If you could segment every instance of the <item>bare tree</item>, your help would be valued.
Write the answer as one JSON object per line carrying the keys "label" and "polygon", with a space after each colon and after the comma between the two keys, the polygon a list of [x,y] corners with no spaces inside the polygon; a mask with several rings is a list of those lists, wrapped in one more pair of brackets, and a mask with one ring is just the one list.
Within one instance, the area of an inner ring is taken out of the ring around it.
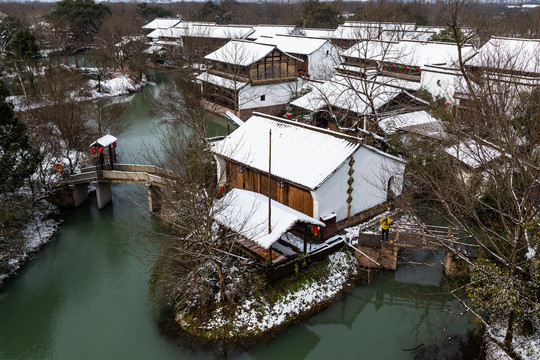
{"label": "bare tree", "polygon": [[[516,332],[520,333],[525,323],[537,318],[540,305],[538,294],[538,224],[540,220],[540,188],[538,174],[540,169],[538,119],[538,75],[539,71],[538,44],[523,40],[494,39],[481,49],[478,55],[466,63],[460,50],[460,68],[463,75],[463,89],[459,108],[452,112],[446,109],[443,113],[449,139],[442,143],[415,147],[425,150],[410,159],[410,166],[413,183],[423,193],[423,198],[434,200],[438,213],[463,232],[480,249],[479,260],[473,261],[455,253],[468,264],[470,282],[453,290],[453,294],[473,316],[485,326],[487,336],[512,358],[521,358],[515,348]],[[463,3],[457,2],[451,25],[457,30],[460,8]],[[504,329],[504,340],[497,337],[497,327]],[[457,41],[458,49],[463,44]]]}

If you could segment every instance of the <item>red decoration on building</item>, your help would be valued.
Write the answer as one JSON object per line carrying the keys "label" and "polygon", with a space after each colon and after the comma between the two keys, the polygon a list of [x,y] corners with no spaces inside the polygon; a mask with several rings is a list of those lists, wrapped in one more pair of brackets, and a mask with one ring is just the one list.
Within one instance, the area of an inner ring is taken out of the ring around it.
{"label": "red decoration on building", "polygon": [[319,230],[318,226],[314,225],[313,226],[313,233],[315,236],[318,235],[318,230]]}
{"label": "red decoration on building", "polygon": [[94,156],[97,152],[96,148],[94,147],[92,147],[92,154],[94,154]]}
{"label": "red decoration on building", "polygon": [[117,142],[115,142],[117,141],[113,142],[113,147],[116,148],[117,146]]}
{"label": "red decoration on building", "polygon": [[102,154],[104,150],[104,148],[102,147],[99,148],[99,153]]}

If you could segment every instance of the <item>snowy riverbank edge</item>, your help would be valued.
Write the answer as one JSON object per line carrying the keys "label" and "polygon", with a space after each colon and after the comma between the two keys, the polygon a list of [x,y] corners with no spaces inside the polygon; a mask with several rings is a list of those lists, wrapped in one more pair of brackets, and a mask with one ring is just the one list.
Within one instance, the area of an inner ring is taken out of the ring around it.
{"label": "snowy riverbank edge", "polygon": [[58,208],[45,200],[40,200],[33,206],[31,219],[26,225],[22,232],[24,244],[22,251],[8,260],[9,267],[8,271],[4,273],[0,273],[0,291],[8,278],[15,275],[20,268],[36,253],[45,245],[49,243],[58,230],[59,225],[63,222],[58,213]]}
{"label": "snowy riverbank edge", "polygon": [[175,314],[175,326],[182,337],[186,335],[202,342],[224,341],[233,344],[242,344],[271,336],[302,320],[319,312],[340,296],[359,275],[359,269],[357,261],[349,251],[344,250],[329,256],[326,266],[328,270],[328,275],[318,280],[314,280],[302,285],[297,289],[284,289],[278,300],[272,303],[261,297],[249,299],[240,304],[234,309],[225,306],[217,307],[208,320],[201,324],[191,319],[189,314],[179,313]]}

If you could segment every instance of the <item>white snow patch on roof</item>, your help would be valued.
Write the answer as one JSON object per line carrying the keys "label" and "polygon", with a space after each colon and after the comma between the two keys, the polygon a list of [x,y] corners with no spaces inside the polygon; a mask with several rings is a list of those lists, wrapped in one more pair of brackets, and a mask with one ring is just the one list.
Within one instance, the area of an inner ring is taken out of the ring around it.
{"label": "white snow patch on roof", "polygon": [[380,129],[386,133],[391,134],[398,130],[404,130],[404,129],[420,125],[438,123],[439,121],[428,113],[423,110],[422,111],[418,111],[396,115],[385,118],[378,123]]}
{"label": "white snow patch on roof", "polygon": [[197,76],[196,79],[206,82],[214,84],[228,89],[234,90],[238,90],[242,88],[248,84],[246,82],[234,81],[228,78],[222,77],[205,72]]}
{"label": "white snow patch on roof", "polygon": [[208,54],[204,59],[212,60],[235,65],[245,66],[250,65],[262,59],[275,49],[275,46],[271,45],[265,45],[247,41],[240,41],[232,40],[222,47],[212,53]]}
{"label": "white snow patch on roof", "polygon": [[515,38],[493,37],[478,50],[478,54],[469,61],[467,65],[482,67],[486,67],[527,72],[540,73],[540,39],[527,39]]}
{"label": "white snow patch on roof", "polygon": [[232,230],[257,244],[265,249],[269,249],[274,242],[278,241],[283,234],[293,227],[297,222],[301,222],[324,227],[324,223],[321,222],[273,200],[271,203],[271,233],[268,232],[268,197],[264,195],[249,191],[240,189],[233,189],[217,202],[218,211],[215,216],[215,220],[222,225]]}
{"label": "white snow patch on roof", "polygon": [[284,120],[278,121],[258,115],[254,115],[245,123],[213,148],[214,152],[232,160],[267,173],[268,169],[269,130],[272,130],[272,159],[271,172],[273,176],[304,186],[310,189],[316,189],[348,159],[360,146],[353,138],[349,140],[339,134],[335,137],[332,132],[309,126],[300,126],[295,123]]}
{"label": "white snow patch on roof", "polygon": [[90,145],[91,147],[97,145],[103,146],[107,146],[112,144],[117,141],[117,138],[109,134],[106,135],[100,138]]}
{"label": "white snow patch on roof", "polygon": [[403,90],[393,87],[368,81],[364,79],[356,79],[351,77],[347,77],[338,74],[328,81],[322,84],[312,84],[313,90],[309,93],[291,102],[292,105],[311,111],[317,111],[329,105],[359,114],[369,114],[372,110],[370,105],[372,100],[375,108],[378,109],[402,92]]}
{"label": "white snow patch on roof", "polygon": [[463,163],[473,168],[477,168],[484,164],[489,162],[503,155],[497,150],[487,146],[479,144],[473,140],[460,142],[459,145],[450,147],[445,150],[448,154],[456,158]]}
{"label": "white snow patch on roof", "polygon": [[181,18],[156,18],[147,24],[141,27],[144,29],[166,29],[174,26],[181,22]]}
{"label": "white snow patch on roof", "polygon": [[147,35],[147,37],[152,38],[173,38],[178,39],[182,37],[184,33],[183,29],[179,28],[172,27],[170,28],[164,28],[166,29],[159,28],[154,30]]}
{"label": "white snow patch on roof", "polygon": [[[442,65],[454,63],[458,58],[457,46],[452,43],[424,42],[404,40],[398,43],[378,41],[362,41],[356,44],[343,53],[343,56],[380,61],[392,62],[401,64],[417,66],[432,65]],[[468,52],[473,48],[464,44],[463,52]]]}
{"label": "white snow patch on roof", "polygon": [[262,37],[272,37],[278,35],[288,35],[293,33],[295,29],[295,25],[258,25],[253,27],[254,30],[255,31],[248,36],[249,39],[258,39]]}
{"label": "white snow patch on roof", "polygon": [[300,33],[307,37],[317,38],[324,39],[330,39],[332,36],[335,30],[333,29],[319,29],[303,28],[299,28],[301,29],[297,29]]}
{"label": "white snow patch on roof", "polygon": [[273,45],[277,46],[280,50],[287,53],[296,54],[309,55],[311,54],[323,46],[328,40],[322,39],[318,39],[308,38],[296,36],[289,36],[279,35],[271,38],[267,37],[260,38],[255,42],[259,43]]}

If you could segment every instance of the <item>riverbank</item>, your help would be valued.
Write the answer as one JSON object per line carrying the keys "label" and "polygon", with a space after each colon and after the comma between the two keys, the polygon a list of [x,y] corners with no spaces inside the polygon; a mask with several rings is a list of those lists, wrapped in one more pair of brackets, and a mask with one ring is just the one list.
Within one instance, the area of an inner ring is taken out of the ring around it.
{"label": "riverbank", "polygon": [[180,341],[188,339],[204,344],[214,343],[220,341],[239,346],[248,346],[266,338],[270,338],[294,324],[319,312],[330,304],[351,286],[360,274],[357,261],[349,251],[344,250],[331,255],[326,259],[297,272],[289,277],[278,280],[274,283],[265,285],[257,294],[233,305],[217,305],[210,309],[186,306],[180,307],[176,303],[174,312],[169,311],[162,314],[160,321],[161,328],[167,335]]}
{"label": "riverbank", "polygon": [[[106,78],[99,81],[91,79],[86,82],[86,86],[78,91],[68,95],[75,101],[91,101],[101,99],[105,99],[134,93],[139,91],[148,84],[147,76],[143,73],[140,79],[123,72],[111,72]],[[29,98],[27,102],[25,97],[21,95],[7,96],[7,100],[13,104],[15,112],[25,111],[48,106],[49,104],[47,100],[42,100]],[[97,70],[92,68],[78,68],[72,67],[71,70],[89,74]]]}
{"label": "riverbank", "polygon": [[6,280],[12,276],[39,250],[52,239],[62,221],[59,213],[57,207],[43,199],[33,202],[29,193],[21,192],[10,196],[10,200],[5,198],[0,199],[3,204],[9,203],[9,207],[3,206],[0,212],[0,226],[2,230],[0,237],[0,290]]}

